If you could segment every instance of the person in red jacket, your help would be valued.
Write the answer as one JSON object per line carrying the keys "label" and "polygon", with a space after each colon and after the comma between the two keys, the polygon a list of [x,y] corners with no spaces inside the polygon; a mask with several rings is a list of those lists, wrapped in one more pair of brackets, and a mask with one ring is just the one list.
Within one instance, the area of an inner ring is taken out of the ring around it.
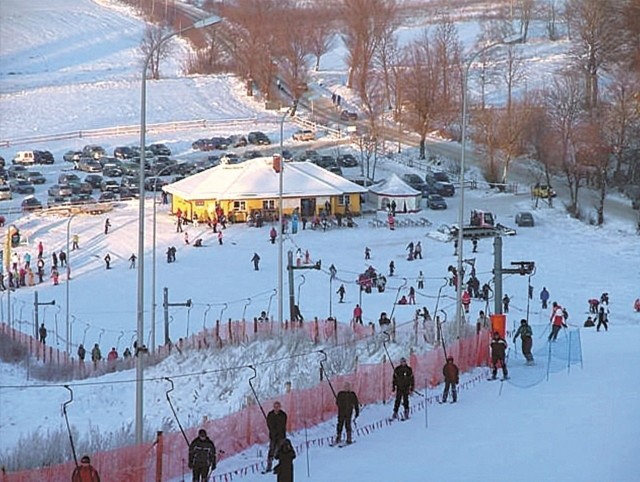
{"label": "person in red jacket", "polygon": [[100,477],[96,469],[91,465],[89,456],[86,455],[81,458],[81,464],[76,467],[72,475],[72,482],[100,482]]}
{"label": "person in red jacket", "polygon": [[457,366],[454,362],[453,356],[448,356],[445,364],[443,368],[443,372],[445,384],[442,400],[443,403],[447,401],[448,396],[450,389],[451,391],[453,404],[457,402],[457,385],[459,382],[459,370]]}
{"label": "person in red jacket", "polygon": [[461,302],[464,309],[465,313],[469,314],[469,309],[471,301],[471,297],[468,291],[466,290],[462,292]]}
{"label": "person in red jacket", "polygon": [[363,324],[362,317],[362,309],[359,304],[356,304],[356,305],[353,311],[353,320],[354,324],[356,323]]}
{"label": "person in red jacket", "polygon": [[566,327],[565,319],[563,313],[563,309],[558,303],[554,301],[552,305],[552,311],[550,320],[552,325],[551,332],[548,338],[548,341],[555,341],[559,332],[562,327]]}

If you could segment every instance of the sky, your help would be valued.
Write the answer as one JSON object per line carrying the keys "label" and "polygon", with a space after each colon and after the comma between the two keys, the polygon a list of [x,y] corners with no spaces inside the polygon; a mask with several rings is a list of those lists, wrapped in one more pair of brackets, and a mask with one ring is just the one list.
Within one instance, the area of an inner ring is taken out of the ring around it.
{"label": "sky", "polygon": [[[536,296],[529,307],[529,319],[534,328],[536,367],[525,367],[517,345],[510,350],[511,379],[507,382],[486,382],[483,368],[463,376],[463,380],[481,380],[461,392],[458,405],[432,405],[409,421],[382,427],[346,449],[314,447],[309,451],[310,480],[422,481],[427,477],[449,481],[471,481],[489,477],[499,481],[633,481],[640,466],[635,455],[640,447],[640,421],[636,415],[640,393],[638,340],[640,315],[631,310],[638,293],[640,242],[629,220],[628,203],[614,194],[609,201],[616,208],[603,227],[594,228],[569,217],[562,207],[562,193],[553,208],[533,206],[527,194],[496,193],[480,184],[479,189],[466,191],[465,206],[493,211],[501,223],[513,226],[516,212],[531,210],[537,224],[503,240],[503,262],[534,260],[537,268],[532,280]],[[0,6],[1,17],[14,19],[0,36],[0,139],[137,122],[138,93],[136,43],[143,26],[126,11],[104,2],[62,0],[56,7],[70,13],[53,15],[49,2],[34,0],[27,10],[21,2],[10,0]],[[368,222],[376,213],[357,219],[358,228],[323,232],[306,230],[284,239],[284,250],[307,250],[325,269],[294,277],[296,297],[305,317],[334,315],[340,322],[349,322],[354,305],[362,302],[365,322],[376,321],[381,311],[391,312],[396,294],[406,278],[410,285],[423,270],[426,288],[418,294],[418,305],[433,307],[448,265],[456,263],[452,243],[443,242],[437,227],[457,223],[459,196],[455,196],[446,211],[422,211],[433,225],[390,230],[372,227]],[[105,354],[112,345],[120,352],[134,340],[137,272],[129,269],[127,259],[137,248],[137,203],[119,203],[108,215],[66,217],[8,214],[8,220],[20,228],[27,241],[17,252],[33,254],[39,240],[47,253],[66,248],[66,227],[79,236],[81,249],[71,254],[73,273],[67,301],[65,280],[57,287],[48,282],[37,287],[40,300],[56,299],[56,307],[41,307],[40,318],[48,326],[52,345],[64,350],[67,302],[71,313],[72,345],[100,343]],[[190,238],[203,237],[204,249],[186,246],[165,206],[157,205],[157,293],[167,286],[172,301],[193,300],[192,309],[175,308],[170,311],[171,337],[186,336],[212,324],[215,318],[252,318],[264,310],[275,316],[274,289],[277,285],[277,249],[268,242],[268,227],[230,226],[225,232],[225,244],[219,247],[207,228],[189,228]],[[232,78],[180,77],[178,69],[149,87],[149,122],[202,118],[224,120],[257,117],[255,126],[277,139],[278,123],[255,102],[244,99],[240,84]],[[63,388],[5,388],[33,384],[24,367],[0,364],[0,453],[39,432],[65,428],[60,409],[68,394]],[[134,386],[116,383],[101,391],[78,387],[70,421],[81,432],[106,432],[134,421]],[[570,313],[570,327],[581,332],[583,363],[540,377],[544,372],[548,313],[540,308],[536,295],[544,285]],[[245,378],[227,380],[216,387],[230,394],[222,405],[215,390],[194,401],[194,387],[203,381],[194,376],[176,388],[174,399],[183,425],[194,426],[203,416],[217,417],[239,408],[249,393]],[[28,146],[53,150],[57,163],[42,169],[51,184],[63,168],[62,153],[90,142],[102,143],[108,150],[137,141],[126,136],[106,139],[75,139]],[[385,293],[360,296],[353,280],[370,264],[384,272],[392,259],[398,268]],[[587,314],[587,299],[610,293],[611,325],[607,334],[580,328]],[[527,278],[507,276],[503,288],[512,300],[508,326],[513,328],[527,312]],[[145,385],[149,426],[161,426],[172,415],[164,400],[166,385],[150,382]],[[32,333],[33,288],[12,293],[12,325]],[[210,366],[211,362],[197,355],[178,362],[174,358],[147,371],[149,377],[190,373]],[[286,346],[269,345],[247,351],[231,349],[217,356],[217,363],[274,359]],[[207,131],[152,135],[149,140],[166,142],[179,158],[195,160],[190,144]],[[493,261],[491,241],[481,240],[475,263],[481,282],[490,280]],[[258,446],[221,463],[217,474],[258,461]],[[374,423],[391,415],[389,405],[365,406],[359,424]],[[334,264],[348,292],[344,304],[337,303],[336,284],[329,284],[328,265]],[[261,373],[261,396],[278,394],[277,371]],[[403,165],[386,160],[377,170],[379,178],[414,171]],[[407,262],[406,245],[422,240],[425,260]],[[439,306],[452,318],[455,308],[453,288],[445,289]],[[146,216],[147,280],[151,280],[151,215]],[[333,422],[311,428],[308,437],[316,438],[333,434]],[[414,307],[395,307],[396,322],[411,321]],[[301,452],[296,462],[297,477],[307,477],[306,453]],[[177,246],[177,263],[167,264],[163,257],[168,246]],[[134,375],[124,372],[103,376],[104,381],[127,381]],[[309,366],[292,375],[301,385],[309,382]],[[407,356],[410,346],[391,346],[392,357]],[[261,270],[256,273],[250,260],[255,251],[261,255]],[[369,362],[380,356],[360,347],[357,353]],[[68,39],[71,23],[83,27],[76,38]],[[108,251],[114,267],[107,273],[102,258]],[[7,319],[7,298],[0,296],[1,317]],[[0,149],[0,154],[9,160],[18,148]],[[364,246],[372,248],[371,263],[364,262]],[[484,306],[472,302],[471,321]],[[106,237],[102,228],[108,216],[113,227]],[[114,41],[110,33],[117,27],[126,32]],[[91,21],[94,35],[80,35]],[[296,444],[304,441],[303,433],[291,434]],[[43,35],[26,35],[41,24]],[[286,126],[286,145],[294,126]],[[147,314],[151,286],[146,284]],[[19,206],[20,197],[3,206]],[[264,480],[264,476],[248,476],[244,480]],[[219,130],[232,135],[229,123]],[[237,131],[246,133],[248,126],[238,124]],[[146,212],[152,213],[153,201],[147,201]],[[159,308],[156,329],[162,333]],[[27,61],[22,51],[36,52]],[[426,396],[436,395],[443,387],[437,387]],[[66,53],[63,44],[78,47]]]}

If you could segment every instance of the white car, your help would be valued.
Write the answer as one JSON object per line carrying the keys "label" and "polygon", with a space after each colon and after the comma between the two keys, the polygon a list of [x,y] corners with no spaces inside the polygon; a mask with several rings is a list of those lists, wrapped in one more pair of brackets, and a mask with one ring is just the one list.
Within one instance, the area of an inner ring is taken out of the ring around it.
{"label": "white car", "polygon": [[315,133],[311,130],[305,129],[307,130],[300,130],[294,133],[293,135],[293,139],[299,141],[310,141],[315,140]]}
{"label": "white car", "polygon": [[13,160],[13,164],[31,165],[35,164],[35,157],[33,151],[19,151],[16,155]]}

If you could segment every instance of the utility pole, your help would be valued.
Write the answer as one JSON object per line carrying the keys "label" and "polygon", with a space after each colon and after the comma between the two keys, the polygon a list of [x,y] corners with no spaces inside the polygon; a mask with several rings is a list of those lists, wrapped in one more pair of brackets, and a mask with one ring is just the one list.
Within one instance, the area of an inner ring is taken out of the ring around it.
{"label": "utility pole", "polygon": [[183,303],[169,303],[169,294],[168,289],[166,286],[163,290],[164,325],[164,342],[166,346],[170,343],[169,328],[169,307],[179,307],[181,306],[190,308],[192,305],[192,300],[190,299]]}

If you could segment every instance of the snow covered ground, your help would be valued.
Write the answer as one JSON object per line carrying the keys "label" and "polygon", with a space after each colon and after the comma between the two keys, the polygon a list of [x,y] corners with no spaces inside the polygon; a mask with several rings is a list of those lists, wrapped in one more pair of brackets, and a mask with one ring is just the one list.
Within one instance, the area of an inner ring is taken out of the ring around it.
{"label": "snow covered ground", "polygon": [[[523,389],[522,380],[529,377],[515,348],[511,350],[512,383],[479,383],[461,393],[458,405],[432,405],[409,421],[381,428],[346,449],[312,447],[309,453],[310,480],[420,481],[424,480],[469,481],[636,481],[640,443],[640,377],[636,369],[639,364],[640,313],[632,313],[633,301],[638,295],[640,244],[632,225],[625,218],[611,217],[603,228],[593,228],[568,217],[562,207],[534,209],[527,195],[501,194],[481,189],[467,192],[466,207],[495,211],[499,222],[513,226],[513,216],[522,209],[534,212],[536,227],[518,229],[518,235],[504,239],[503,262],[535,260],[534,293],[529,318],[537,334],[535,348],[544,354],[547,313],[540,310],[537,294],[544,285],[569,310],[572,327],[582,327],[589,299],[608,291],[611,299],[610,332],[582,329],[583,367],[551,374],[550,379]],[[30,2],[31,11],[15,0],[0,3],[2,23],[0,42],[0,138],[137,122],[138,87],[135,47],[143,25],[123,12],[86,0],[56,2],[60,15],[44,0]],[[397,290],[405,280],[413,285],[420,270],[426,277],[426,289],[418,293],[418,306],[433,308],[448,265],[455,263],[452,244],[436,240],[432,233],[441,224],[457,223],[457,196],[445,211],[422,212],[434,225],[390,230],[370,227],[366,217],[357,220],[358,228],[320,232],[307,230],[285,238],[285,250],[309,250],[313,260],[322,260],[323,271],[309,270],[295,277],[295,293],[305,317],[326,317],[331,314],[348,323],[355,303],[362,302],[365,321],[376,321],[381,311],[391,312]],[[268,227],[230,226],[220,247],[206,228],[189,228],[190,238],[203,237],[205,247],[199,250],[185,245],[165,207],[159,204],[157,226],[157,297],[160,304],[161,289],[168,286],[172,302],[193,299],[194,307],[171,309],[171,337],[185,336],[213,323],[216,318],[254,318],[264,309],[275,315],[273,291],[277,284],[277,248],[268,242]],[[104,354],[113,345],[121,352],[135,339],[136,275],[126,260],[137,248],[137,203],[121,203],[107,216],[77,216],[70,221],[70,233],[79,235],[81,249],[71,254],[73,278],[69,285],[73,345],[100,342]],[[245,101],[238,83],[231,78],[178,78],[174,75],[150,86],[149,121],[264,115],[257,103]],[[41,382],[27,379],[26,368],[0,364],[0,453],[35,434],[65,429],[60,407],[68,396],[64,388],[7,388]],[[101,378],[110,384],[99,389],[77,387],[70,421],[82,432],[109,431],[134,421],[134,386],[121,381],[133,379],[133,373],[121,372]],[[231,380],[199,392],[200,379],[195,377],[177,387],[173,397],[184,425],[195,425],[205,416],[215,418],[237,408],[247,396],[246,379]],[[9,217],[27,235],[28,243],[17,252],[33,252],[41,239],[47,251],[65,249],[68,218],[36,215]],[[277,349],[268,345],[261,353],[232,350],[213,361],[196,355],[183,360],[171,359],[147,371],[148,378],[194,372],[214,366],[275,358]],[[56,299],[56,307],[41,307],[40,318],[49,329],[51,343],[64,350],[66,291],[64,275],[61,286],[38,285],[40,300]],[[393,259],[398,275],[390,279],[387,292],[360,297],[354,279],[370,264],[384,272]],[[152,430],[172,419],[164,398],[165,383],[147,382],[145,415]],[[524,276],[505,277],[505,291],[512,298],[509,327],[514,327],[527,311],[527,288]],[[12,294],[12,321],[24,331],[32,332],[33,289],[26,288]],[[491,241],[481,240],[475,265],[481,282],[491,280],[493,261]],[[258,461],[256,448],[221,463],[218,473]],[[363,425],[388,417],[390,406],[366,406],[359,422]],[[330,284],[327,269],[333,263],[347,290],[346,303],[337,304],[337,283]],[[184,154],[197,133],[179,133],[163,138]],[[421,240],[424,248],[425,261],[406,262],[406,245]],[[151,220],[146,216],[147,280],[151,279]],[[91,25],[91,35],[64,38],[74,24]],[[454,313],[453,289],[447,288],[440,306],[452,317]],[[414,307],[396,307],[394,314],[399,324],[412,319]],[[309,429],[310,439],[333,434],[332,423]],[[81,147],[85,140],[54,144],[57,161],[66,149]],[[387,161],[378,170],[379,177],[408,169]],[[297,478],[306,476],[306,453],[300,453],[296,462]],[[178,248],[177,263],[165,264],[164,253],[172,245]],[[242,386],[221,403],[219,393],[233,384]],[[135,139],[104,139],[105,147],[133,143]],[[254,272],[250,259],[255,251],[262,257],[260,272]],[[26,32],[38,25],[47,25],[41,38]],[[107,273],[102,258],[109,251],[114,267]],[[108,216],[114,229],[105,237],[102,224]],[[0,297],[1,317],[7,319],[5,294]],[[255,129],[276,132],[274,124],[257,124]],[[393,347],[393,356],[407,355],[405,346]],[[365,245],[372,249],[372,262],[364,262]],[[117,43],[110,41],[109,32],[121,28]],[[485,307],[473,302],[472,319]],[[46,171],[52,176],[60,170],[61,161]],[[14,148],[0,151],[6,160],[12,158]],[[150,312],[150,284],[146,285],[146,307]],[[60,45],[75,45],[77,50],[65,53]],[[304,433],[293,434],[296,444],[304,441]],[[113,70],[101,68],[98,53]],[[102,39],[98,48],[83,39]],[[262,388],[266,393],[276,388],[265,381]],[[265,380],[275,377],[274,370],[262,374]],[[243,480],[264,480],[264,476],[248,476]],[[163,333],[158,309],[157,333]],[[7,18],[16,19],[5,28]]]}

